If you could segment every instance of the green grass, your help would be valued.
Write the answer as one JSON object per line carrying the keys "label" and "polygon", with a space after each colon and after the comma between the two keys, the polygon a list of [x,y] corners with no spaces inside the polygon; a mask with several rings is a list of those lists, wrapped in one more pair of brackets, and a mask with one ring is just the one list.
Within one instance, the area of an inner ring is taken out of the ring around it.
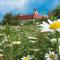
{"label": "green grass", "polygon": [[[0,26],[0,42],[1,46],[0,44],[0,49],[4,50],[1,52],[4,56],[4,60],[20,60],[21,57],[26,53],[32,55],[33,55],[35,60],[44,60],[44,55],[49,49],[50,48],[57,49],[53,47],[55,46],[51,44],[49,46],[49,41],[52,37],[51,36],[55,37],[53,34],[49,33],[41,33],[39,29],[40,28],[35,25],[28,25],[18,26],[20,25],[16,26],[10,26],[6,25],[8,26]],[[17,40],[18,41],[22,42],[19,44],[13,44],[13,42],[15,42],[16,40],[16,42],[17,43]],[[29,38],[27,37],[33,37],[37,39]],[[36,51],[37,50],[39,51]]]}

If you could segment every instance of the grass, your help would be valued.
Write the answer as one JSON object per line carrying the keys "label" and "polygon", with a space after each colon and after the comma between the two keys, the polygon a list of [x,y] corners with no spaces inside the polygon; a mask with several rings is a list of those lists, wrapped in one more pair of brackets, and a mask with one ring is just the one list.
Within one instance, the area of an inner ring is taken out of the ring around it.
{"label": "grass", "polygon": [[[48,48],[53,48],[53,50],[55,46],[52,44],[49,40],[53,37],[50,37],[54,34],[51,35],[50,33],[41,33],[39,29],[40,28],[35,25],[25,25],[21,26],[17,25],[18,26],[0,26],[0,48],[2,51],[1,52],[4,56],[4,60],[20,60],[20,59],[23,55],[27,53],[28,54],[33,55],[35,60],[44,60],[44,54],[50,49]],[[50,46],[49,43],[49,41],[50,42]],[[34,39],[35,38],[37,39]]]}

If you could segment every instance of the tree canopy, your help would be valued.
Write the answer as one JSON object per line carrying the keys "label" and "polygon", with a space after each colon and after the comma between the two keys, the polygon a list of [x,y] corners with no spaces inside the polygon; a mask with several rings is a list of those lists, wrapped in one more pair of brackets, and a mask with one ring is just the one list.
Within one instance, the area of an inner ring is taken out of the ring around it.
{"label": "tree canopy", "polygon": [[53,19],[55,17],[56,18],[60,18],[60,6],[59,4],[56,8],[49,12],[49,16],[52,17],[53,15]]}
{"label": "tree canopy", "polygon": [[14,25],[15,23],[15,17],[16,16],[12,15],[12,13],[6,13],[4,16],[3,20],[3,24],[4,26],[7,22],[9,25]]}

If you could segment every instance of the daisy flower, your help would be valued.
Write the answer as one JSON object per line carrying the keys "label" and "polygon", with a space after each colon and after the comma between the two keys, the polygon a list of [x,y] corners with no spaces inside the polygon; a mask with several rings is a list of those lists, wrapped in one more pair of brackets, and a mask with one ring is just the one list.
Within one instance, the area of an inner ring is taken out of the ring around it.
{"label": "daisy flower", "polygon": [[13,42],[11,43],[13,44],[21,44],[21,41],[15,41]]}
{"label": "daisy flower", "polygon": [[45,32],[52,31],[50,32],[56,31],[60,31],[60,19],[57,20],[52,22],[49,18],[48,21],[48,23],[44,22],[42,22],[41,26],[40,24],[41,28],[40,27],[41,31],[41,32]]}
{"label": "daisy flower", "polygon": [[28,39],[37,39],[37,38],[30,36],[29,35]]}
{"label": "daisy flower", "polygon": [[59,47],[59,55],[60,53],[60,45]]}
{"label": "daisy flower", "polygon": [[48,58],[46,59],[50,58],[51,60],[56,59],[57,59],[56,55],[54,51],[53,52],[49,51],[50,52],[45,54],[45,58]]}
{"label": "daisy flower", "polygon": [[49,41],[54,42],[58,41],[55,39],[57,38],[53,38]]}
{"label": "daisy flower", "polygon": [[39,51],[39,49],[28,49],[34,51]]}
{"label": "daisy flower", "polygon": [[3,55],[4,54],[0,54],[1,58]]}

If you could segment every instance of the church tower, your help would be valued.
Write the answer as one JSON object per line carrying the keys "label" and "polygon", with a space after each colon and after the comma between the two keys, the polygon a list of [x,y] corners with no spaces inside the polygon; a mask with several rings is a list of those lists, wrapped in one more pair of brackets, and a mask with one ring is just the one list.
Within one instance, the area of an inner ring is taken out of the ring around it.
{"label": "church tower", "polygon": [[37,18],[38,20],[39,16],[37,9],[34,9],[34,18],[36,19]]}
{"label": "church tower", "polygon": [[34,15],[38,15],[38,13],[37,9],[34,9]]}

